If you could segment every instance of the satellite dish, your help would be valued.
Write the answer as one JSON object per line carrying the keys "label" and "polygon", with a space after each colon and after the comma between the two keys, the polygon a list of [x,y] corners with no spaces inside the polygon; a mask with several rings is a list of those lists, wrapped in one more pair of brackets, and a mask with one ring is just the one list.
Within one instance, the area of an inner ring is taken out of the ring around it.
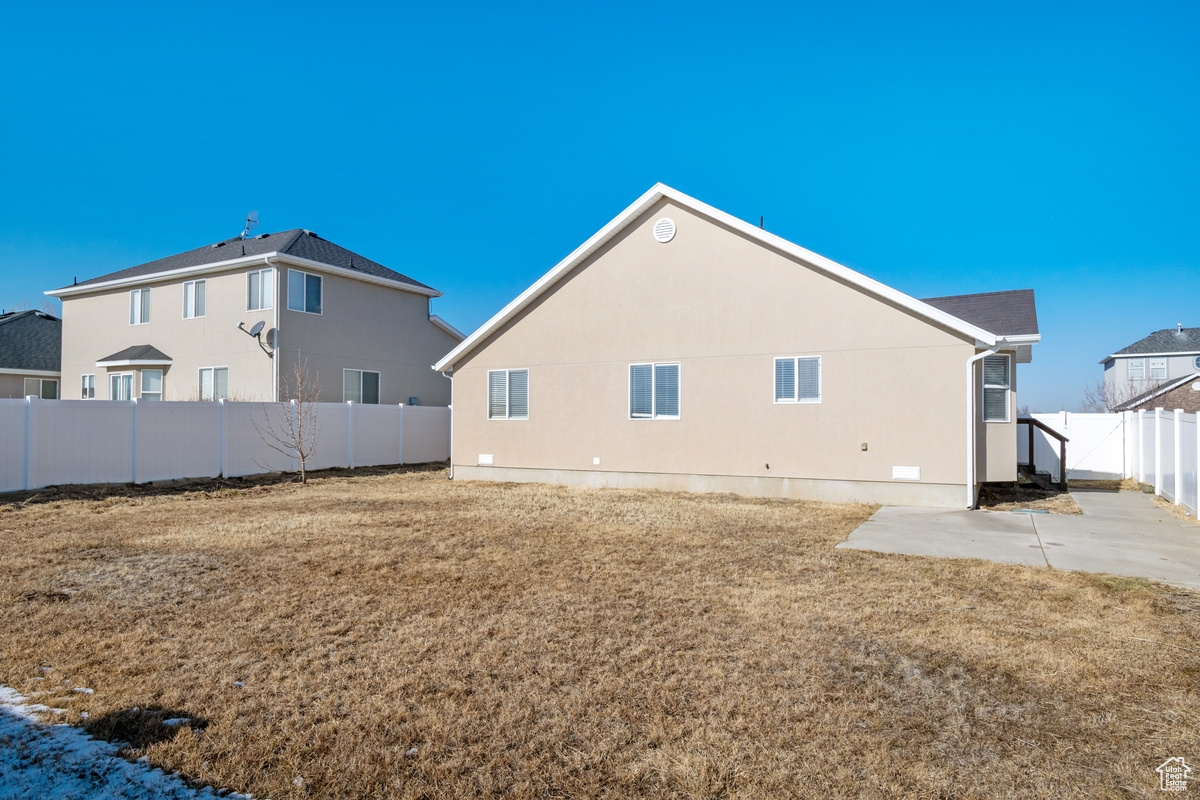
{"label": "satellite dish", "polygon": [[245,227],[240,238],[245,239],[249,237],[252,228],[258,224],[259,224],[258,213],[257,211],[251,211],[247,216],[245,222]]}
{"label": "satellite dish", "polygon": [[267,332],[265,337],[267,345],[273,348],[277,348],[277,336],[278,332],[276,328],[270,328]]}
{"label": "satellite dish", "polygon": [[257,337],[261,332],[265,326],[265,321],[259,321],[252,326],[249,332],[250,335]]}

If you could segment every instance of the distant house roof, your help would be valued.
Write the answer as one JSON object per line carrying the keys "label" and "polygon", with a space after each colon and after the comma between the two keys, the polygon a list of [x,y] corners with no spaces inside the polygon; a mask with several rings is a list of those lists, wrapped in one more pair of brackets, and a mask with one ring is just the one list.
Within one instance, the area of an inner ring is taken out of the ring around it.
{"label": "distant house roof", "polygon": [[1192,389],[1193,385],[1200,385],[1200,371],[1164,383],[1149,390],[1126,402],[1116,409],[1118,411],[1161,408],[1172,410],[1179,408],[1188,413],[1200,412],[1200,390]]}
{"label": "distant house roof", "polygon": [[149,365],[172,364],[172,359],[151,345],[134,345],[101,359],[96,362],[97,366],[121,366],[143,364]]}
{"label": "distant house roof", "polygon": [[[597,232],[462,342],[433,367],[440,371],[449,371],[493,333],[524,310],[656,204],[665,199],[797,261],[817,271],[906,310],[918,317],[946,328],[986,346],[992,346],[1009,337],[1020,337],[1019,341],[1009,343],[1027,347],[1040,339],[1033,316],[1033,330],[1015,334],[1005,334],[992,330],[894,289],[851,269],[724,212],[659,182]],[[1031,304],[1033,291],[1025,290]]]}
{"label": "distant house roof", "polygon": [[62,334],[61,319],[37,309],[0,314],[0,369],[61,372],[61,342]]}
{"label": "distant house roof", "polygon": [[302,229],[294,229],[279,233],[263,234],[244,239],[236,237],[83,281],[49,293],[56,295],[85,287],[226,262],[244,257],[251,258],[275,253],[344,269],[422,290],[426,294],[436,294],[437,290],[318,236],[315,232]]}
{"label": "distant house roof", "polygon": [[1159,330],[1103,359],[1103,363],[1117,356],[1159,354],[1200,354],[1200,328],[1184,328],[1178,327]]}
{"label": "distant house roof", "polygon": [[1014,290],[929,298],[924,298],[923,302],[988,331],[1001,336],[1026,335],[1039,333],[1033,289]]}

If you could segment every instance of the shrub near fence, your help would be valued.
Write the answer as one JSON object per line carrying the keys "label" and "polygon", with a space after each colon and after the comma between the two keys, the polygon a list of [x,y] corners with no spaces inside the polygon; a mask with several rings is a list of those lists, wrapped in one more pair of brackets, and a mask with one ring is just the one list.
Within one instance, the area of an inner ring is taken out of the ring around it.
{"label": "shrub near fence", "polygon": [[[164,402],[76,400],[0,399],[0,492],[67,484],[143,482],[183,478],[249,475],[297,469],[295,459],[270,448],[253,424],[289,408],[291,404],[230,402]],[[320,432],[308,470],[443,461],[449,458],[450,409],[445,407],[383,406],[342,403],[316,403]]]}

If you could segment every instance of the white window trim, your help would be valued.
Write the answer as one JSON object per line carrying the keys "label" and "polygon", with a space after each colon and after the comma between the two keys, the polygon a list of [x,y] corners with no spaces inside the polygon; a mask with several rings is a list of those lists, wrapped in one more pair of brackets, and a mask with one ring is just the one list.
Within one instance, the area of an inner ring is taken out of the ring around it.
{"label": "white window trim", "polygon": [[[86,373],[81,375],[81,399],[90,400],[95,398],[95,383],[96,373]],[[91,396],[83,396],[84,388],[84,381],[89,378],[91,379]]]}
{"label": "white window trim", "polygon": [[229,366],[216,365],[198,368],[197,373],[197,382],[196,386],[198,391],[197,397],[203,402],[209,402],[202,399],[202,380],[201,376],[204,370],[214,370],[214,375],[213,383],[214,391],[214,396],[211,401],[214,402],[219,398],[215,397],[216,392],[215,377],[215,370],[225,369],[228,375]]}
{"label": "white window trim", "polygon": [[[183,282],[183,319],[192,319],[203,318],[206,316],[207,302],[207,297],[205,301],[205,313],[193,313],[189,315],[189,311],[194,311],[197,304],[196,300],[198,296],[197,286],[206,284],[205,279],[198,279],[190,281]],[[193,287],[192,308],[189,310],[187,288],[190,283]]]}
{"label": "white window trim", "polygon": [[[486,397],[485,408],[485,420],[490,421],[528,421],[530,401],[529,376],[529,367],[518,367],[517,368],[487,369],[487,378],[485,386]],[[511,402],[511,372],[526,372],[526,416],[510,416],[508,412]],[[490,416],[491,404],[490,390],[492,373],[506,373],[505,402],[505,412],[503,416]]]}
{"label": "white window trim", "polygon": [[[1012,369],[1013,365],[1011,356],[1005,352],[986,356],[980,361],[982,390],[980,397],[980,411],[985,423],[1003,424],[1011,422],[1012,391],[1013,373]],[[1006,371],[1008,382],[1004,386],[986,383],[986,371],[984,364],[988,358],[996,357],[1002,357],[1007,361]],[[995,389],[1001,388],[1005,389],[1005,414],[1004,419],[988,419],[986,407],[986,392],[988,388]]]}
{"label": "white window trim", "polygon": [[[1145,380],[1147,373],[1146,358],[1131,358],[1127,360],[1127,378],[1132,381],[1137,380]],[[1139,363],[1142,369],[1142,373],[1141,377],[1134,377],[1132,367],[1135,362]]]}
{"label": "white window trim", "polygon": [[368,405],[382,405],[381,399],[383,393],[381,372],[375,370],[371,370],[348,368],[343,368],[343,380],[342,384],[343,392],[343,402],[354,402],[346,399],[345,392],[345,374],[348,372],[355,372],[359,373],[359,395],[362,396],[362,375],[368,373],[378,375],[377,388],[380,400],[373,404],[369,403],[364,403],[360,400],[357,404]]}
{"label": "white window trim", "polygon": [[112,395],[112,378],[117,377],[129,376],[130,380],[130,400],[133,400],[135,396],[134,393],[135,386],[134,379],[134,372],[111,372],[106,375],[107,379],[109,400],[117,400]]}
{"label": "white window trim", "polygon": [[[1166,380],[1168,376],[1168,359],[1165,357],[1151,357],[1148,364],[1147,375],[1149,380]],[[1154,375],[1156,366],[1161,366],[1161,375]]]}
{"label": "white window trim", "polygon": [[56,389],[55,396],[56,399],[62,399],[60,391],[60,383],[57,379],[33,377],[24,378],[22,386],[23,396],[29,396],[29,393],[25,391],[25,386],[28,381],[38,381],[38,390],[35,396],[40,399],[44,399],[44,387],[46,383],[55,384]]}
{"label": "white window trim", "polygon": [[[130,325],[140,325],[149,324],[149,312],[144,320],[141,315],[142,304],[141,299],[142,293],[150,294],[150,288],[136,288],[129,291],[129,301],[130,305],[129,309]],[[138,313],[137,322],[133,321],[134,298],[135,293],[138,297],[137,305]],[[147,308],[148,313],[151,309]],[[149,306],[149,302],[145,305]]]}
{"label": "white window trim", "polygon": [[[273,310],[275,297],[275,285],[274,268],[269,267],[256,270],[246,273],[247,277],[246,310],[250,311]],[[256,307],[252,306],[250,300],[250,277],[258,275],[259,283],[260,306]],[[272,302],[268,305],[261,305],[263,293],[263,286],[268,283],[268,276],[272,292]]]}
{"label": "white window trim", "polygon": [[[625,397],[628,419],[640,421],[647,420],[680,420],[682,416],[682,367],[680,361],[668,361],[664,362],[630,362],[626,367],[627,387]],[[678,406],[678,415],[661,415],[656,412],[657,401],[657,395],[656,366],[678,366],[679,382],[677,402]],[[651,366],[651,414],[643,416],[634,416],[631,408],[632,390],[632,370],[633,366]]]}
{"label": "white window trim", "polygon": [[[324,291],[323,286],[324,280],[324,276],[317,273],[288,268],[289,275],[288,286],[288,296],[284,308],[289,311],[296,313],[302,313],[317,316],[323,316],[324,302]],[[291,297],[290,282],[290,273],[296,273],[305,276],[305,301],[304,305],[307,306],[307,276],[317,277],[321,282],[321,311],[313,312],[301,309],[295,309],[290,306]]]}
{"label": "white window trim", "polygon": [[[772,366],[770,392],[775,404],[799,405],[804,404],[821,404],[823,397],[823,359],[821,355],[806,355],[802,356],[779,356],[772,358]],[[818,394],[815,399],[799,399],[799,371],[795,363],[793,367],[793,383],[794,397],[790,399],[775,399],[775,377],[776,361],[790,359],[795,362],[801,359],[813,359],[817,359],[817,382]]]}

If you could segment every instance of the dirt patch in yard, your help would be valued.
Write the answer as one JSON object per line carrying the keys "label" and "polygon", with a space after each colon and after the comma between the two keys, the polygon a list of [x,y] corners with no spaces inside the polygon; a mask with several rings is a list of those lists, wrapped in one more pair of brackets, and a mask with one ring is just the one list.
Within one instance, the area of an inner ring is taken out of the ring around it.
{"label": "dirt patch in yard", "polygon": [[444,471],[318,476],[306,487],[290,484],[0,504],[0,681],[106,736],[135,739],[128,751],[189,779],[268,797],[533,797],[1116,798],[1157,796],[1156,766],[1172,755],[1200,753],[1200,730],[1194,721],[1200,665],[1200,616],[1194,594],[1143,581],[962,560],[930,559],[834,549],[874,508],[700,495],[446,481]]}
{"label": "dirt patch in yard", "polygon": [[1037,510],[1055,514],[1078,515],[1084,513],[1071,495],[1056,488],[1043,488],[1033,484],[989,483],[980,488],[979,506],[988,510],[1001,511]]}

